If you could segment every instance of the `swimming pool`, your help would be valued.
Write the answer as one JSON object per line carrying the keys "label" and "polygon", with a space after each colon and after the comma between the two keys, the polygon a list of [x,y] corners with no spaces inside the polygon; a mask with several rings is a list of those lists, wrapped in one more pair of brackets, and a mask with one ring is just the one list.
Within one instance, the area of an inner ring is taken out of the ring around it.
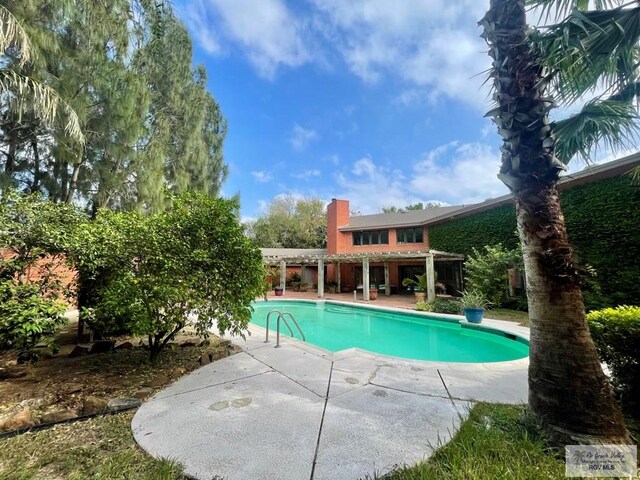
{"label": "swimming pool", "polygon": [[[264,327],[267,314],[274,309],[289,312],[295,317],[305,335],[307,342],[333,352],[355,347],[372,352],[404,358],[448,362],[460,362],[479,363],[515,360],[528,356],[528,341],[520,337],[498,330],[454,320],[430,318],[421,314],[369,308],[326,301],[312,302],[281,300],[255,302],[251,323]],[[271,315],[270,330],[276,330],[276,315]],[[281,335],[289,332],[286,326],[281,325]],[[293,325],[295,338],[301,338]]]}

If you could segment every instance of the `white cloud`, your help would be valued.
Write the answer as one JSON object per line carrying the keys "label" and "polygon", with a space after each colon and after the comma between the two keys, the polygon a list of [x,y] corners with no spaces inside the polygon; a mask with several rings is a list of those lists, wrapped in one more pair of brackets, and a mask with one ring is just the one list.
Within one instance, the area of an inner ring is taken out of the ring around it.
{"label": "white cloud", "polygon": [[367,82],[375,82],[385,75],[397,75],[409,86],[400,97],[400,103],[426,99],[433,101],[442,96],[464,101],[481,109],[485,108],[488,87],[481,87],[484,79],[479,76],[489,65],[490,60],[486,52],[487,48],[480,36],[476,23],[488,9],[488,0],[434,0],[426,2],[422,0],[405,0],[401,2],[391,2],[387,0],[312,0],[326,25],[322,30],[329,41],[339,50],[351,71]]}
{"label": "white cloud", "polygon": [[273,179],[273,175],[269,172],[263,171],[252,171],[251,173],[257,182],[263,183],[267,183],[269,182]]}
{"label": "white cloud", "polygon": [[207,53],[215,55],[219,55],[224,52],[218,35],[211,26],[211,23],[207,14],[206,0],[193,0],[186,5],[185,12],[186,22],[195,36],[197,40]]}
{"label": "white cloud", "polygon": [[274,77],[279,66],[297,67],[311,61],[311,56],[303,40],[304,28],[302,21],[291,13],[283,0],[196,0],[189,3],[185,10],[187,23],[197,39],[209,53],[219,55],[227,50],[221,45],[239,47],[260,76],[270,79]]}
{"label": "white cloud", "polygon": [[489,86],[481,87],[484,78],[478,77],[491,63],[476,23],[488,9],[488,0],[404,0],[400,2],[385,0],[311,0],[302,6],[297,4],[294,12],[284,0],[193,0],[184,8],[185,18],[193,34],[208,52],[216,56],[239,48],[261,77],[273,78],[281,66],[294,68],[311,63],[328,70],[338,68],[337,63],[344,61],[351,72],[367,82],[376,82],[389,75],[401,80],[406,91],[404,101],[410,101],[411,91],[421,91],[418,99],[436,100],[442,97],[463,101],[484,110]]}
{"label": "white cloud", "polygon": [[371,157],[364,157],[354,162],[350,172],[340,172],[336,173],[337,197],[349,199],[351,203],[351,208],[366,213],[378,212],[382,207],[391,205],[400,207],[418,202],[440,201],[446,204],[471,204],[508,193],[507,189],[497,178],[500,158],[497,148],[483,143],[465,143],[453,142],[438,147],[424,154],[422,158],[416,162],[410,172],[406,173],[391,167],[377,164]]}
{"label": "white cloud", "polygon": [[301,151],[305,149],[311,142],[318,139],[319,137],[317,133],[314,129],[307,129],[303,127],[296,122],[293,127],[291,135],[289,141],[294,149],[294,150]]}
{"label": "white cloud", "polygon": [[304,170],[301,172],[291,174],[292,177],[303,180],[308,180],[313,177],[317,177],[321,175],[321,174],[320,170],[314,169],[312,170]]}
{"label": "white cloud", "polygon": [[500,153],[494,146],[482,143],[472,143],[460,144],[456,142],[452,142],[426,153],[421,161],[414,165],[413,177],[410,182],[411,191],[422,192],[431,197],[443,199],[451,203],[461,203],[466,204],[478,202],[508,193],[508,189],[504,185],[497,177],[500,163]]}

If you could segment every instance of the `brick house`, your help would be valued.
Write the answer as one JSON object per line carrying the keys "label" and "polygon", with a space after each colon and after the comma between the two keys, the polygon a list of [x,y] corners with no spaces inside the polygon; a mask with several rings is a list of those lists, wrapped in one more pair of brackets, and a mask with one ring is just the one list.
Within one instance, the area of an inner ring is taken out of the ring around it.
{"label": "brick house", "polygon": [[[408,293],[408,289],[402,286],[402,280],[427,272],[427,296],[429,300],[435,298],[435,281],[446,289],[447,293],[454,294],[463,289],[463,255],[429,249],[429,227],[477,214],[514,202],[513,195],[508,194],[471,205],[446,206],[411,211],[351,216],[348,200],[333,199],[327,208],[327,249],[262,249],[265,262],[270,265],[279,265],[281,269],[281,284],[284,288],[286,274],[294,270],[299,272],[304,282],[318,285],[318,297],[324,297],[324,283],[334,281],[342,293],[361,289],[365,300],[369,300],[369,287],[373,286],[386,295]],[[560,191],[600,180],[625,174],[640,164],[640,152],[621,159],[585,169],[577,173],[565,175],[559,184]]]}

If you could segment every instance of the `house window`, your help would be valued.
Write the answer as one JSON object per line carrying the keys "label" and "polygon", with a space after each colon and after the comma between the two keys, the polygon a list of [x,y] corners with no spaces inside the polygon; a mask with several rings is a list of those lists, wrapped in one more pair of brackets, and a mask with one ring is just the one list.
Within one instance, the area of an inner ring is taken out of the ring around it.
{"label": "house window", "polygon": [[423,243],[423,236],[424,234],[422,225],[418,227],[402,228],[396,229],[397,239],[397,243]]}
{"label": "house window", "polygon": [[374,230],[370,231],[353,232],[353,245],[357,246],[364,245],[369,245],[388,244],[388,230]]}

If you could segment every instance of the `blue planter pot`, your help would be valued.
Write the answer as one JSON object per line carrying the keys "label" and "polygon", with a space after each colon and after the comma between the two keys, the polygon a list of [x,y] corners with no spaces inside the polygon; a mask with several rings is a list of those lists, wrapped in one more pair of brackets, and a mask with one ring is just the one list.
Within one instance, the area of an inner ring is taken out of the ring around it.
{"label": "blue planter pot", "polygon": [[467,321],[471,323],[477,323],[475,324],[481,323],[483,318],[484,310],[483,308],[464,308],[464,315]]}

